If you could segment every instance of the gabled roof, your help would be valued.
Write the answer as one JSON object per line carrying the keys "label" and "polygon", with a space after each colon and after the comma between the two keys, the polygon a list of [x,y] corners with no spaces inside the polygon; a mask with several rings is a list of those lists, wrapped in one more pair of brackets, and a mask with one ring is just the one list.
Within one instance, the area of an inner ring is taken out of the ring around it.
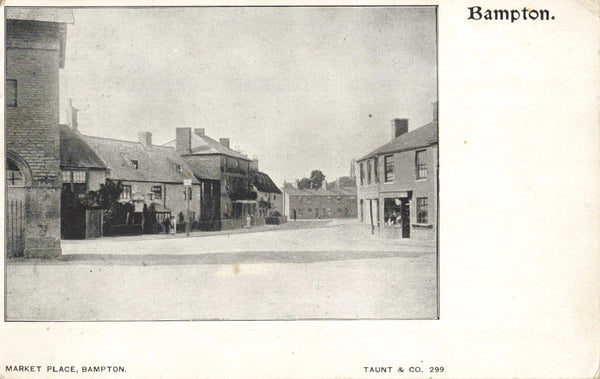
{"label": "gabled roof", "polygon": [[381,155],[416,149],[429,146],[438,142],[438,121],[433,121],[433,122],[400,136],[394,139],[390,142],[386,144],[357,160],[360,161]]}
{"label": "gabled roof", "polygon": [[[217,141],[206,135],[199,135],[192,132],[191,135],[191,155],[200,155],[219,154],[231,157],[250,161],[249,157],[223,145]],[[171,140],[162,146],[175,148],[176,140]]]}
{"label": "gabled roof", "polygon": [[253,172],[252,175],[252,183],[257,190],[261,192],[265,192],[281,194],[281,191],[266,173],[260,172]]}
{"label": "gabled roof", "polygon": [[80,134],[72,130],[67,125],[60,125],[59,131],[60,135],[60,164],[61,168],[68,168],[66,167],[77,168],[106,169],[106,166],[98,156],[84,140]]}
{"label": "gabled roof", "polygon": [[[89,145],[105,164],[110,171],[108,177],[113,180],[136,181],[183,184],[183,179],[189,178],[187,173],[192,171],[173,148],[157,146],[146,147],[138,142],[127,141],[107,138],[82,135],[83,139]],[[138,170],[133,167],[132,161],[138,161]],[[197,179],[192,175],[192,183],[198,183]],[[181,173],[177,171],[178,164],[182,169]]]}
{"label": "gabled roof", "polygon": [[294,196],[338,196],[342,195],[351,196],[356,196],[356,188],[352,189],[353,188],[344,187],[328,190],[321,188],[317,190],[313,189],[299,189],[292,187],[288,187],[284,188],[285,193]]}

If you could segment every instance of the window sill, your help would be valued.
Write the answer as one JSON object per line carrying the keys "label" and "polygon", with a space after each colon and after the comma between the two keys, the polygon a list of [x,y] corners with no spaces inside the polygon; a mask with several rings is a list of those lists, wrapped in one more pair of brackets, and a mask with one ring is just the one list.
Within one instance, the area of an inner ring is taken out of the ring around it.
{"label": "window sill", "polygon": [[419,182],[426,182],[427,180],[427,178],[420,178],[422,179],[417,179],[414,181]]}
{"label": "window sill", "polygon": [[415,228],[425,228],[430,229],[434,227],[432,226],[434,225],[430,224],[414,223],[411,225]]}

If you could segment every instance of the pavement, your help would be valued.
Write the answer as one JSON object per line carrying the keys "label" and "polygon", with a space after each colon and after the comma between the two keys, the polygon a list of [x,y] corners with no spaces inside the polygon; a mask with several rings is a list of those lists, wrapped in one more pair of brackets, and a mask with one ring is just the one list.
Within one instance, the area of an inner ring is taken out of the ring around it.
{"label": "pavement", "polygon": [[437,317],[437,259],[434,245],[377,238],[354,220],[293,221],[281,226],[266,226],[245,230],[195,233],[191,235],[119,237],[80,241],[62,241],[64,255],[56,260],[12,260],[7,263],[6,310],[7,320],[54,320],[58,321],[125,320],[285,320],[308,319],[429,319]]}

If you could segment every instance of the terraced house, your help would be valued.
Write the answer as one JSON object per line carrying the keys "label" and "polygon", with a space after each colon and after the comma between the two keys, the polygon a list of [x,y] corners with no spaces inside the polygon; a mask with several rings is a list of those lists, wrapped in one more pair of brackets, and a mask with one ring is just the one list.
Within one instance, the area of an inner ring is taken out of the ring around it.
{"label": "terraced house", "polygon": [[[191,223],[195,229],[215,229],[219,227],[218,209],[219,193],[219,182],[194,175],[191,169],[173,148],[154,145],[152,141],[152,134],[148,132],[138,132],[138,141],[131,141],[85,135],[80,133],[77,118],[77,111],[70,103],[67,112],[67,125],[61,125],[60,133],[61,151],[62,193],[74,192],[97,191],[106,179],[123,184],[118,202],[133,206],[132,214],[139,219],[144,212],[150,212],[161,217],[173,215],[180,226],[187,220],[188,209]],[[145,220],[128,220],[128,223],[143,225]],[[72,213],[67,217],[69,223],[78,222]],[[67,236],[64,232],[68,225],[63,222],[63,237]],[[184,186],[184,180],[189,180],[191,186]]]}
{"label": "terraced house", "polygon": [[408,132],[408,119],[395,119],[392,123],[392,138],[390,142],[383,145],[357,160],[356,168],[358,217],[361,222],[386,237],[435,241],[437,234],[438,168],[438,134],[437,103],[434,103],[433,118],[432,122]]}

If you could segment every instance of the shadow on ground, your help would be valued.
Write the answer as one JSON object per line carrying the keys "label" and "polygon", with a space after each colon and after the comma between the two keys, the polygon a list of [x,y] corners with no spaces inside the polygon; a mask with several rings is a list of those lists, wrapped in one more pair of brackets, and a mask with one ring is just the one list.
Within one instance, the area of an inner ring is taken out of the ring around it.
{"label": "shadow on ground", "polygon": [[230,264],[289,263],[314,263],[319,262],[387,258],[416,258],[432,254],[432,252],[420,252],[378,251],[374,252],[356,251],[333,251],[329,252],[299,251],[278,252],[268,251],[252,251],[248,252],[221,252],[206,254],[184,254],[180,255],[164,254],[150,254],[146,255],[132,254],[97,254],[75,255],[63,255],[54,260],[30,259],[11,260],[8,264],[20,265],[20,264],[51,265],[82,264],[123,265],[139,265],[143,266],[156,265],[215,264]]}

